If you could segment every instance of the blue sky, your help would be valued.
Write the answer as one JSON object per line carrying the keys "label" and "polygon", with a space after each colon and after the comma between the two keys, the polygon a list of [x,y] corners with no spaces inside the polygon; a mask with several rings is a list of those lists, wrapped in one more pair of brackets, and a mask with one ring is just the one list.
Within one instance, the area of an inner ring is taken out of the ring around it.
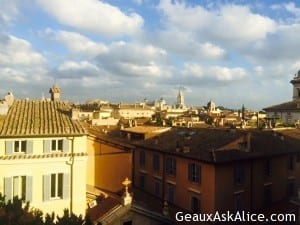
{"label": "blue sky", "polygon": [[295,1],[250,1],[238,0],[234,1],[186,0],[109,0],[105,1],[91,0],[0,0],[0,95],[4,96],[8,91],[12,91],[16,97],[40,99],[43,95],[47,97],[49,88],[55,81],[62,89],[62,99],[81,103],[93,99],[107,100],[113,102],[135,102],[145,99],[154,100],[163,97],[170,105],[175,102],[179,86],[184,87],[185,102],[189,105],[204,105],[212,99],[216,104],[238,109],[243,104],[248,108],[258,109],[292,99],[292,87],[289,82],[300,68],[300,5]]}

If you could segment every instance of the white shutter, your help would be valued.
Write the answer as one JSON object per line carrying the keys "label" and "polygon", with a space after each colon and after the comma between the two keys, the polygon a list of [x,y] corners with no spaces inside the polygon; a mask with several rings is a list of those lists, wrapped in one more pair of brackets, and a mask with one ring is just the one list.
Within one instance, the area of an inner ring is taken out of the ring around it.
{"label": "white shutter", "polygon": [[13,148],[14,142],[12,141],[6,141],[5,144],[5,148],[6,146],[5,151],[6,155],[12,155],[13,153]]}
{"label": "white shutter", "polygon": [[70,175],[68,173],[64,173],[63,176],[63,199],[67,199],[69,198],[70,190]]}
{"label": "white shutter", "polygon": [[32,176],[26,176],[26,201],[30,201],[31,203],[32,199]]}
{"label": "white shutter", "polygon": [[43,182],[43,200],[45,201],[49,201],[50,199],[51,186],[50,179],[50,175],[44,175]]}
{"label": "white shutter", "polygon": [[65,139],[63,141],[63,152],[68,153],[69,151],[69,140]]}
{"label": "white shutter", "polygon": [[51,144],[51,140],[44,140],[44,153],[50,153]]}
{"label": "white shutter", "polygon": [[4,192],[6,201],[11,200],[12,200],[12,178],[10,177],[5,177],[4,180]]}

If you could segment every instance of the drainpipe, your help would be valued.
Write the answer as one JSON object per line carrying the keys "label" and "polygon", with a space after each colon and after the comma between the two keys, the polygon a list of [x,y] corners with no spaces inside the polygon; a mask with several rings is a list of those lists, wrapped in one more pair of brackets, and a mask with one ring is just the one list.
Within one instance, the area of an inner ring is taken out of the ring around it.
{"label": "drainpipe", "polygon": [[165,199],[166,195],[166,176],[165,172],[166,168],[165,168],[166,166],[165,165],[166,161],[165,163],[166,158],[165,153],[163,153],[162,166],[162,171],[163,169],[162,174],[162,203],[164,204]]}
{"label": "drainpipe", "polygon": [[70,214],[74,213],[73,212],[73,173],[74,157],[74,136],[70,138],[67,139],[70,140],[71,140],[71,154],[69,160],[67,162],[68,165],[70,165],[70,208],[69,206],[70,210]]}

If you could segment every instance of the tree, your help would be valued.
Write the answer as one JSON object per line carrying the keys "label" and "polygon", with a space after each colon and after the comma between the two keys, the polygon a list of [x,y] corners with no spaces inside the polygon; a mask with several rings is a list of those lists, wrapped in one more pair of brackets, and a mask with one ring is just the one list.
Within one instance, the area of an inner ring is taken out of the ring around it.
{"label": "tree", "polygon": [[5,197],[0,192],[0,224],[11,225],[71,225],[69,224],[76,225],[80,225],[84,224],[91,225],[92,223],[87,216],[84,220],[81,215],[79,216],[74,214],[70,214],[68,209],[65,209],[62,217],[57,216],[55,218],[55,213],[50,214],[46,214],[44,218],[43,213],[41,210],[30,208],[29,202],[24,204],[23,200],[19,199],[15,197],[11,200],[5,201]]}

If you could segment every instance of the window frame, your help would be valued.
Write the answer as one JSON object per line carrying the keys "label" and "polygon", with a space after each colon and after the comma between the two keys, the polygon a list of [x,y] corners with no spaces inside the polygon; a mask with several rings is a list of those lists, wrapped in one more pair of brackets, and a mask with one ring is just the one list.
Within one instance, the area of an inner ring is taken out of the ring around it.
{"label": "window frame", "polygon": [[243,185],[245,181],[245,168],[244,166],[240,164],[236,164],[235,166],[234,164],[234,184],[237,185]]}
{"label": "window frame", "polygon": [[[27,141],[25,140],[17,140],[13,141],[13,153],[20,154],[26,154],[27,150]],[[18,151],[17,149],[18,147]]]}
{"label": "window frame", "polygon": [[56,199],[63,199],[63,190],[64,178],[64,174],[62,173],[52,173],[54,174],[50,174],[50,198],[51,200]]}
{"label": "window frame", "polygon": [[50,143],[51,143],[50,150],[52,152],[63,152],[64,148],[63,147],[63,139],[52,139]]}
{"label": "window frame", "polygon": [[153,170],[157,172],[160,171],[160,155],[158,154],[153,154],[153,159],[152,157],[153,165]]}
{"label": "window frame", "polygon": [[166,157],[166,175],[175,177],[176,175],[176,159],[172,157]]}
{"label": "window frame", "polygon": [[188,166],[188,180],[193,183],[200,184],[201,184],[201,165],[199,163],[195,163],[196,162],[192,163],[189,163]]}
{"label": "window frame", "polygon": [[[192,194],[190,197],[190,208],[191,212],[196,213],[200,213],[201,211],[201,199],[199,195]],[[198,204],[195,204],[196,203]]]}
{"label": "window frame", "polygon": [[13,197],[17,196],[18,198],[23,200],[24,202],[26,198],[27,185],[26,187],[27,183],[26,176],[24,175],[20,175],[22,176],[12,176],[12,197]]}
{"label": "window frame", "polygon": [[176,185],[169,183],[167,183],[167,201],[171,203],[175,203],[176,199],[175,196],[176,198]]}
{"label": "window frame", "polygon": [[270,159],[266,159],[264,162],[264,173],[265,177],[271,177],[272,175],[272,160]]}
{"label": "window frame", "polygon": [[139,153],[139,163],[141,167],[144,167],[146,164],[146,152],[144,150],[140,150]]}

